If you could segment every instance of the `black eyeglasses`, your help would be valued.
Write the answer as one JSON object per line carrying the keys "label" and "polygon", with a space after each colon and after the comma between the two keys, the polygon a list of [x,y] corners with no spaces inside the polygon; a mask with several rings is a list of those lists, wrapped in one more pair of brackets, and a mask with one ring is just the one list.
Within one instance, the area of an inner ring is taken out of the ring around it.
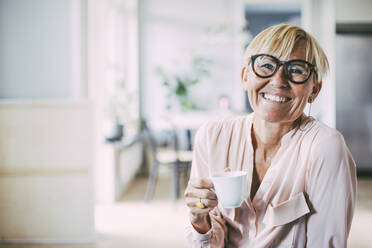
{"label": "black eyeglasses", "polygon": [[310,77],[313,71],[315,71],[315,66],[307,61],[302,60],[298,60],[282,61],[275,57],[271,55],[267,54],[259,54],[251,56],[252,68],[255,74],[259,77],[264,78],[268,78],[274,75],[282,64],[284,67],[284,71],[288,79],[293,83],[298,84],[302,84],[306,82]]}

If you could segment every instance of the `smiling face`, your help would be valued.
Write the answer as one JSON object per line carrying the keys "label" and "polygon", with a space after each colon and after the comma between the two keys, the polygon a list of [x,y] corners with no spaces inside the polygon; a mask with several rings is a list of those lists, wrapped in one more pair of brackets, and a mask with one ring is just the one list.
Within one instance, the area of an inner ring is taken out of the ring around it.
{"label": "smiling face", "polygon": [[[245,89],[247,90],[250,103],[255,112],[255,116],[265,121],[273,123],[292,123],[301,116],[305,107],[307,102],[313,102],[321,88],[321,82],[317,82],[314,79],[314,72],[311,76],[304,84],[295,84],[289,81],[285,73],[282,65],[273,76],[268,78],[262,78],[257,76],[253,71],[250,66],[244,66],[242,72],[242,78]],[[296,43],[289,57],[287,58],[279,58],[279,59],[288,61],[297,59],[306,60],[306,46],[303,40],[296,41]]]}

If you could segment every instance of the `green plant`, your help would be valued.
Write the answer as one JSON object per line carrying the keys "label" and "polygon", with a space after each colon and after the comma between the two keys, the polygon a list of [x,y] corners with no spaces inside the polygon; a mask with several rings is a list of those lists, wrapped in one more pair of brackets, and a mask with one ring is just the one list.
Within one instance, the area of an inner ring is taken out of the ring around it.
{"label": "green plant", "polygon": [[212,62],[208,59],[197,57],[193,57],[191,65],[191,70],[186,73],[176,73],[171,76],[167,73],[160,67],[156,68],[156,73],[160,76],[162,80],[161,82],[163,87],[165,87],[167,91],[167,109],[170,110],[175,105],[172,103],[176,102],[180,106],[182,110],[189,110],[196,109],[196,105],[190,100],[189,95],[189,91],[190,87],[194,86],[199,83],[205,77],[210,75],[208,67]]}
{"label": "green plant", "polygon": [[109,95],[107,104],[106,109],[106,114],[109,119],[117,124],[121,124],[122,125],[129,120],[133,119],[133,105],[135,94],[129,91],[124,80],[117,80],[113,92]]}

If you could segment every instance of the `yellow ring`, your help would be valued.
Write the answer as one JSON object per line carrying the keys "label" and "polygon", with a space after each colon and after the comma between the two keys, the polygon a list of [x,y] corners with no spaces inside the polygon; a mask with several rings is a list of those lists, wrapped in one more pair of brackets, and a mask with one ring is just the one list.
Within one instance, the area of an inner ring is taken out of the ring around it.
{"label": "yellow ring", "polygon": [[205,205],[201,202],[201,198],[200,197],[200,201],[197,205],[197,208],[202,209],[206,208],[205,207]]}
{"label": "yellow ring", "polygon": [[206,208],[204,207],[206,206],[202,203],[198,203],[197,206],[197,208],[202,209]]}

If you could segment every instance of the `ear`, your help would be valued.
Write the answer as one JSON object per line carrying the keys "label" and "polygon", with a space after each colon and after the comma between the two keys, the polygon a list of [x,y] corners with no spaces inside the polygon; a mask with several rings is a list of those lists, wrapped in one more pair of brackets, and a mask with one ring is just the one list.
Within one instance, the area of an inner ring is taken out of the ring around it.
{"label": "ear", "polygon": [[241,81],[244,88],[246,89],[246,86],[248,82],[247,77],[248,72],[248,68],[245,64],[242,68],[241,73]]}
{"label": "ear", "polygon": [[320,82],[315,82],[313,86],[312,91],[309,98],[308,102],[311,103],[315,100],[319,93],[322,87],[322,81],[318,81]]}
{"label": "ear", "polygon": [[248,70],[247,66],[244,65],[242,68],[241,73],[241,79],[243,82],[247,80],[247,68]]}

